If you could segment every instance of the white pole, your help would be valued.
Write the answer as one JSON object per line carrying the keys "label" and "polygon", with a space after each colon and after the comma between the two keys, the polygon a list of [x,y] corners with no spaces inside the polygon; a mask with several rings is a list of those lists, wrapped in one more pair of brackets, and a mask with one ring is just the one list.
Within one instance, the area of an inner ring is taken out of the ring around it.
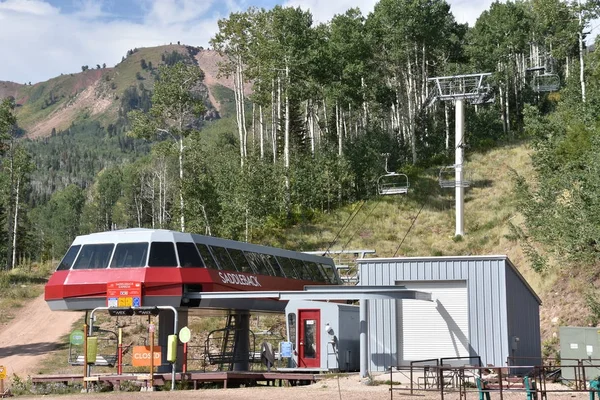
{"label": "white pole", "polygon": [[361,298],[359,308],[359,322],[360,326],[359,330],[360,356],[359,354],[360,362],[360,378],[365,378],[368,374],[368,368],[369,360],[367,352],[368,348],[368,300]]}
{"label": "white pole", "polygon": [[455,175],[456,185],[455,190],[456,212],[456,227],[455,236],[464,235],[464,188],[462,183],[463,181],[463,148],[464,126],[464,100],[458,97],[455,101]]}

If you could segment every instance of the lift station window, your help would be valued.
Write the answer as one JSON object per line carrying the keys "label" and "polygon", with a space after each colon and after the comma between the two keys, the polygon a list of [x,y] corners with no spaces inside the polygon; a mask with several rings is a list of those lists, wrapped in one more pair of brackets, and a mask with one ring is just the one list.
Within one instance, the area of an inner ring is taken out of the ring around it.
{"label": "lift station window", "polygon": [[249,273],[255,273],[248,261],[241,250],[237,249],[229,248],[228,251],[230,256],[238,271]]}
{"label": "lift station window", "polygon": [[271,266],[268,262],[263,256],[263,254],[246,251],[244,253],[246,258],[253,268],[258,274],[270,276],[275,276]]}
{"label": "lift station window", "polygon": [[220,269],[225,270],[237,271],[235,264],[232,261],[226,249],[222,247],[216,246],[208,246],[211,250],[212,254],[214,254],[216,260],[219,265]]}
{"label": "lift station window", "polygon": [[281,277],[284,277],[285,275],[283,272],[282,268],[279,264],[275,256],[268,254],[262,254],[269,263],[274,270],[275,276]]}
{"label": "lift station window", "polygon": [[333,284],[337,284],[336,275],[333,266],[325,264],[320,264],[324,274],[328,277],[328,282]]}
{"label": "lift station window", "polygon": [[312,319],[301,319],[301,322],[303,322],[303,332],[304,354],[304,358],[316,358],[317,352],[317,339],[316,335],[317,335],[316,329],[317,325],[316,320]]}
{"label": "lift station window", "polygon": [[175,251],[174,242],[152,242],[151,244],[150,255],[148,265],[151,267],[178,267]]}
{"label": "lift station window", "polygon": [[289,337],[289,340],[295,348],[296,340],[296,314],[294,313],[289,313],[288,316]]}
{"label": "lift station window", "polygon": [[195,244],[191,242],[177,242],[176,245],[180,263],[181,267],[188,268],[190,267],[203,268],[204,264],[197,249]]}
{"label": "lift station window", "polygon": [[313,280],[320,282],[329,282],[329,277],[327,277],[318,265],[317,263],[308,261],[304,261],[306,267],[310,272]]}
{"label": "lift station window", "polygon": [[307,280],[314,280],[311,271],[309,271],[308,267],[304,265],[303,261],[298,259],[293,259],[292,257],[291,261],[297,274],[298,274],[300,279]]}
{"label": "lift station window", "polygon": [[295,271],[294,267],[290,259],[286,257],[277,256],[277,259],[283,270],[286,278],[298,279],[299,278],[299,274]]}
{"label": "lift station window", "polygon": [[148,246],[148,242],[143,242],[141,243],[121,243],[117,244],[110,268],[130,268],[145,267],[147,262]]}
{"label": "lift station window", "polygon": [[61,262],[57,267],[57,271],[64,270],[69,270],[73,264],[74,261],[81,247],[81,245],[73,245],[75,246],[71,246],[63,258]]}
{"label": "lift station window", "polygon": [[206,245],[197,243],[196,245],[199,252],[204,262],[204,264],[207,268],[214,269],[219,269],[217,264],[214,259],[210,251]]}
{"label": "lift station window", "polygon": [[72,269],[103,269],[107,268],[115,244],[94,244],[84,245],[80,252]]}

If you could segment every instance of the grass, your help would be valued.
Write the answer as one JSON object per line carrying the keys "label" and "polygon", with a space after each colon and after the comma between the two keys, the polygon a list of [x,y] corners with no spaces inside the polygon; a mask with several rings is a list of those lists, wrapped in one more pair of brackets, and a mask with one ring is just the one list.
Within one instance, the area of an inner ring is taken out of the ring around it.
{"label": "grass", "polygon": [[15,318],[16,315],[28,300],[38,297],[43,291],[43,285],[48,277],[51,266],[50,264],[45,263],[43,264],[33,264],[28,267],[21,266],[9,271],[0,271],[0,324],[4,324]]}
{"label": "grass", "polygon": [[[522,225],[522,218],[516,209],[515,199],[512,190],[513,184],[510,172],[511,167],[529,178],[532,172],[527,145],[522,144],[495,149],[485,154],[473,154],[465,167],[476,172],[475,185],[465,190],[464,214],[464,235],[459,239],[455,239],[455,206],[454,193],[452,189],[442,191],[437,185],[437,172],[433,168],[411,182],[411,189],[408,195],[381,197],[367,201],[347,228],[340,232],[341,228],[361,204],[348,205],[334,213],[322,215],[314,223],[306,223],[283,232],[276,233],[268,237],[268,241],[285,248],[298,249],[303,251],[325,249],[331,245],[332,249],[375,249],[377,257],[409,256],[507,254],[516,265],[523,266],[528,265],[517,242],[507,239],[510,223]],[[338,233],[338,239],[330,245]]]}

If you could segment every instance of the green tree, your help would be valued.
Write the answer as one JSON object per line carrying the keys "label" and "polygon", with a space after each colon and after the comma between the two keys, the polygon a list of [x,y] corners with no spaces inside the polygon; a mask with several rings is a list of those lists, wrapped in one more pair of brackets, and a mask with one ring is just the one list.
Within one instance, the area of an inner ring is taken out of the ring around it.
{"label": "green tree", "polygon": [[81,233],[80,228],[81,217],[85,202],[85,195],[83,190],[77,185],[71,184],[61,190],[54,192],[47,204],[37,211],[32,219],[36,224],[39,241],[42,245],[42,252],[48,254],[50,259],[56,259],[64,254],[72,241]]}
{"label": "green tree", "polygon": [[198,122],[204,110],[203,100],[199,93],[204,76],[203,72],[197,67],[179,62],[172,67],[162,66],[159,70],[159,80],[156,82],[152,99],[152,106],[148,114],[137,111],[130,112],[128,116],[132,123],[129,134],[135,137],[148,139],[158,136],[166,136],[172,139],[178,146],[179,168],[179,199],[180,227],[181,231],[185,231],[185,206],[184,195],[182,187],[184,179],[184,139],[198,126]]}

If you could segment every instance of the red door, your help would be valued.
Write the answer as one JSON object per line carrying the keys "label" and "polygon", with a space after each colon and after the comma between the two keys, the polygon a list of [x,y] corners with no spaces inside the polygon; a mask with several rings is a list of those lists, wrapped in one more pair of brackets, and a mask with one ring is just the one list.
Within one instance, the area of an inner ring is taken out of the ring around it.
{"label": "red door", "polygon": [[320,368],[320,310],[298,310],[298,323],[299,327],[298,344],[298,365],[301,367],[309,367]]}

